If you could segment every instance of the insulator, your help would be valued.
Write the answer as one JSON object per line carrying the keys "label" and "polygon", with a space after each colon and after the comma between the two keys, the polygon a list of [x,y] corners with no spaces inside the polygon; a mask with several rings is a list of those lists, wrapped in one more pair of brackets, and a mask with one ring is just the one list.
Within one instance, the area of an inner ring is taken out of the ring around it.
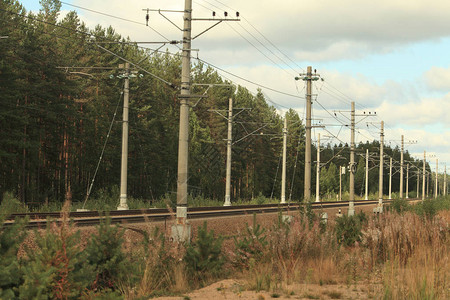
{"label": "insulator", "polygon": [[149,10],[147,10],[146,19],[146,26],[148,26],[149,18]]}
{"label": "insulator", "polygon": [[213,18],[214,17],[216,16],[216,12],[214,10],[212,13]]}
{"label": "insulator", "polygon": [[224,16],[227,17],[228,15],[228,13],[226,12],[224,12]]}
{"label": "insulator", "polygon": [[239,17],[240,16],[239,12],[236,12],[236,17]]}

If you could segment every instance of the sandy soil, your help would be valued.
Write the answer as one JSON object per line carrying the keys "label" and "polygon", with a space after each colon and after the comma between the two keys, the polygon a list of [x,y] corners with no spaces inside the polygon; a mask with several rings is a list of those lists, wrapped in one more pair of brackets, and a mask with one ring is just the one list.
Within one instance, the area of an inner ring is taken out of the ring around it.
{"label": "sandy soil", "polygon": [[202,289],[196,290],[181,296],[175,297],[165,297],[153,298],[160,300],[184,300],[188,299],[207,300],[211,299],[218,300],[240,299],[244,300],[285,299],[373,299],[376,294],[377,286],[357,285],[348,286],[344,285],[325,285],[321,286],[316,284],[296,284],[287,286],[283,288],[278,292],[273,292],[261,291],[259,292],[246,290],[244,282],[233,279],[227,279],[215,283]]}

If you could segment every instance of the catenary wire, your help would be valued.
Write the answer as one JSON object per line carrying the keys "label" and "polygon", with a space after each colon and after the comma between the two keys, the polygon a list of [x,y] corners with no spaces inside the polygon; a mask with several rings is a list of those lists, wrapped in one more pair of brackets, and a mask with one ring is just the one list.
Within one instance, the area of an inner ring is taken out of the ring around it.
{"label": "catenary wire", "polygon": [[[242,15],[242,19],[243,19],[270,44],[297,67],[303,71],[304,72],[306,71],[294,61],[287,55],[282,51],[271,41],[259,30],[252,24],[243,16]],[[213,0],[228,8],[236,12],[236,10],[230,7],[222,2],[218,0]],[[298,72],[294,69],[291,69],[295,72]],[[202,0],[206,2],[208,1],[204,0]],[[215,5],[211,4],[212,5],[214,6]],[[216,7],[218,8],[219,7],[215,6]]]}

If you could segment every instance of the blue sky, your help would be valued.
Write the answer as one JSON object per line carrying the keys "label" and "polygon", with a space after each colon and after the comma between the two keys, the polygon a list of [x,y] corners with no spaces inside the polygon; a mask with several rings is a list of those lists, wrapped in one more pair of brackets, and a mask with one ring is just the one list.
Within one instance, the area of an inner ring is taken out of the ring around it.
{"label": "blue sky", "polygon": [[[405,140],[419,140],[418,144],[409,146],[409,151],[418,155],[425,150],[439,157],[441,161],[450,162],[450,54],[450,23],[448,19],[450,1],[440,0],[432,2],[421,0],[380,0],[375,3],[371,0],[329,0],[302,2],[291,0],[278,1],[264,0],[193,0],[194,16],[209,17],[212,10],[217,12],[239,10],[243,19],[237,24],[221,24],[195,41],[192,47],[200,49],[199,57],[234,74],[284,92],[304,96],[302,83],[292,80],[296,73],[301,72],[309,65],[318,70],[326,82],[315,87],[320,102],[327,110],[348,109],[352,100],[357,103],[357,109],[377,111],[378,117],[376,121],[386,121],[386,140],[400,140],[400,135],[405,135]],[[120,0],[66,0],[65,2],[117,16],[143,22],[145,17],[142,8],[182,9],[184,4],[183,0],[148,1],[130,0],[125,2]],[[62,11],[77,10],[80,17],[90,28],[99,23],[103,26],[112,26],[121,34],[140,41],[161,40],[161,37],[142,27],[63,4]],[[279,104],[280,114],[286,106],[291,107],[303,114],[304,101],[262,89],[272,101]],[[176,39],[181,37],[181,33],[156,13],[151,15],[151,26],[164,35]],[[29,10],[39,10],[39,1],[26,0],[21,3]],[[255,91],[257,87],[223,73],[226,77]],[[328,116],[327,112],[313,105],[314,115],[319,118]],[[195,23],[194,31],[199,32],[208,25]],[[347,140],[349,134],[343,131],[338,138]],[[372,129],[363,135],[371,138],[376,129]],[[178,23],[182,16],[170,15]],[[175,47],[167,47],[170,52],[178,52]]]}
{"label": "blue sky", "polygon": [[450,48],[450,37],[446,37],[438,40],[427,41],[406,45],[395,49],[391,52],[386,54],[377,53],[360,59],[354,60],[349,59],[329,62],[323,65],[324,68],[333,69],[337,71],[351,73],[355,72],[362,73],[367,76],[374,79],[377,83],[381,84],[387,80],[402,81],[419,81],[422,74],[426,72],[432,65],[438,65],[448,67],[450,66],[450,57],[447,52]]}

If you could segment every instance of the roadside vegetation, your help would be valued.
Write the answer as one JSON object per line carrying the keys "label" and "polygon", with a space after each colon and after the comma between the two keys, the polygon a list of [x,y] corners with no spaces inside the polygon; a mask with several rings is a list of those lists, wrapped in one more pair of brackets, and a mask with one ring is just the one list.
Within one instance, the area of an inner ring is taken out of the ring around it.
{"label": "roadside vegetation", "polygon": [[[116,210],[119,203],[119,188],[115,186],[111,189],[102,189],[97,192],[86,201],[73,202],[69,210],[73,211],[82,208],[107,212],[112,210]],[[0,204],[0,210],[15,213],[38,212],[57,212],[62,211],[63,203],[54,201],[37,205],[27,205],[19,201],[12,193],[6,192],[3,196],[3,200]],[[166,194],[159,199],[154,201],[145,200],[138,198],[128,197],[127,202],[130,209],[164,208],[168,207],[172,208],[176,208],[176,193],[171,194]],[[219,200],[209,199],[202,196],[189,196],[188,202],[190,207],[223,206],[223,200]],[[260,195],[248,200],[240,199],[232,203],[232,205],[269,204],[275,204],[279,203],[279,198],[271,198]]]}
{"label": "roadside vegetation", "polygon": [[[375,299],[448,299],[450,288],[450,263],[448,257],[450,250],[450,197],[444,197],[411,206],[401,200],[397,200],[381,215],[370,215],[359,213],[351,217],[343,216],[325,223],[307,206],[288,220],[280,214],[278,219],[270,224],[258,224],[256,217],[244,230],[232,236],[220,236],[205,223],[198,228],[190,244],[172,244],[166,233],[148,223],[148,230],[143,230],[131,251],[124,246],[124,230],[110,224],[107,218],[86,241],[80,243],[80,232],[71,225],[67,212],[71,209],[68,203],[62,209],[63,224],[59,226],[49,221],[46,229],[32,232],[23,231],[26,220],[19,221],[13,226],[3,226],[0,231],[0,299],[7,299],[54,299],[143,299],[164,295],[183,295],[192,290],[226,278],[239,278],[243,290],[267,291],[276,297],[293,295],[293,284],[344,285],[349,287],[364,286],[368,295]],[[7,213],[1,215],[2,225]],[[308,295],[315,298],[321,295]]]}

